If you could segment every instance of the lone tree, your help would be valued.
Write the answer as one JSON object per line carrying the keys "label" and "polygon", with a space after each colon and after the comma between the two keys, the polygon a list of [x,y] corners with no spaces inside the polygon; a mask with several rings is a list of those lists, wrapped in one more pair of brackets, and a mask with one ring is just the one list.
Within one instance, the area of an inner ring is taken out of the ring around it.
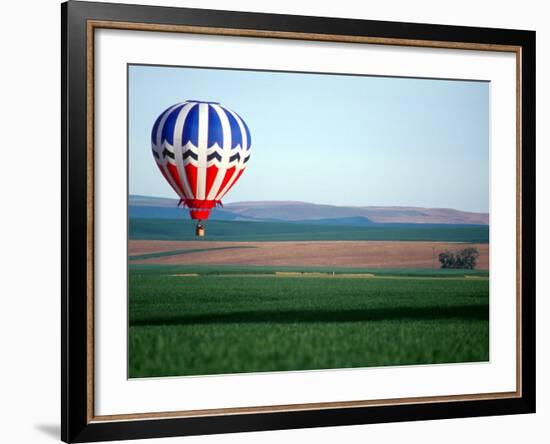
{"label": "lone tree", "polygon": [[453,252],[447,250],[439,254],[439,259],[441,268],[454,269],[475,269],[479,255],[477,248],[469,247],[462,250],[457,251]]}

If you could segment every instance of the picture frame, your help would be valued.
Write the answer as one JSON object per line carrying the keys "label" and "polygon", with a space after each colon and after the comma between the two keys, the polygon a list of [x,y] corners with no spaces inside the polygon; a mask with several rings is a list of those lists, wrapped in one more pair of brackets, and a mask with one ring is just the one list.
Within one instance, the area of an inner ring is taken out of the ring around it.
{"label": "picture frame", "polygon": [[[61,5],[62,41],[61,51],[62,59],[62,244],[61,345],[62,353],[61,396],[61,439],[66,442],[83,442],[299,428],[529,413],[535,413],[535,41],[535,32],[527,31],[314,17],[69,1]],[[515,196],[501,196],[505,200],[515,203],[516,254],[510,260],[516,272],[515,305],[515,391],[423,396],[407,396],[379,399],[327,400],[323,402],[255,406],[167,411],[135,411],[125,414],[96,414],[97,400],[96,346],[95,339],[97,309],[94,305],[94,293],[100,278],[95,272],[95,207],[99,195],[95,192],[102,178],[95,169],[95,141],[100,128],[94,125],[97,111],[94,100],[97,87],[95,81],[97,48],[94,44],[95,33],[101,29],[137,32],[143,40],[154,32],[173,35],[214,36],[222,38],[272,39],[288,42],[317,42],[398,47],[411,49],[462,50],[492,54],[505,53],[515,56],[515,176],[507,178],[516,181]]]}

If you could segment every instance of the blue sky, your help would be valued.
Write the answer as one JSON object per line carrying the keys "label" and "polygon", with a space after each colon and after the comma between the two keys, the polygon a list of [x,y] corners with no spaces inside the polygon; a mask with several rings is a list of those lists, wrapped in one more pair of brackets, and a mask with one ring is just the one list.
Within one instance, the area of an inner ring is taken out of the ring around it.
{"label": "blue sky", "polygon": [[252,155],[246,171],[225,198],[224,202],[263,200],[293,200],[336,205],[361,205],[438,207],[487,212],[489,207],[489,82],[479,82],[336,75],[321,75],[173,67],[129,66],[129,194],[177,197],[159,172],[151,153],[150,132],[156,117],[170,105],[190,99],[216,101],[234,110],[246,121],[252,135]]}

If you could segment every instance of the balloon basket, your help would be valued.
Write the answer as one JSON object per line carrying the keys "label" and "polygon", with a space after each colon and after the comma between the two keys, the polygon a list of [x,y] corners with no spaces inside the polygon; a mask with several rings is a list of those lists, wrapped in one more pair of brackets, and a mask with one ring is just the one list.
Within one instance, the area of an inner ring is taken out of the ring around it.
{"label": "balloon basket", "polygon": [[204,237],[205,235],[205,229],[203,225],[199,222],[196,226],[196,228],[195,233],[197,237]]}

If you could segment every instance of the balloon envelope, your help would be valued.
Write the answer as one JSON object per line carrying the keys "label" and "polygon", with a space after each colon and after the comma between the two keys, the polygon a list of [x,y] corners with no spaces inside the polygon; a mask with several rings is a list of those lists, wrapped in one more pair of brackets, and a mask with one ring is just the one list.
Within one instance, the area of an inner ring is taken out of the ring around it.
{"label": "balloon envelope", "polygon": [[153,156],[162,174],[180,198],[182,203],[190,209],[191,218],[201,220],[207,219],[212,208],[216,206],[237,181],[245,169],[250,157],[251,139],[249,130],[243,119],[233,111],[215,102],[205,102],[189,100],[172,106],[161,113],[154,123],[151,136]]}

